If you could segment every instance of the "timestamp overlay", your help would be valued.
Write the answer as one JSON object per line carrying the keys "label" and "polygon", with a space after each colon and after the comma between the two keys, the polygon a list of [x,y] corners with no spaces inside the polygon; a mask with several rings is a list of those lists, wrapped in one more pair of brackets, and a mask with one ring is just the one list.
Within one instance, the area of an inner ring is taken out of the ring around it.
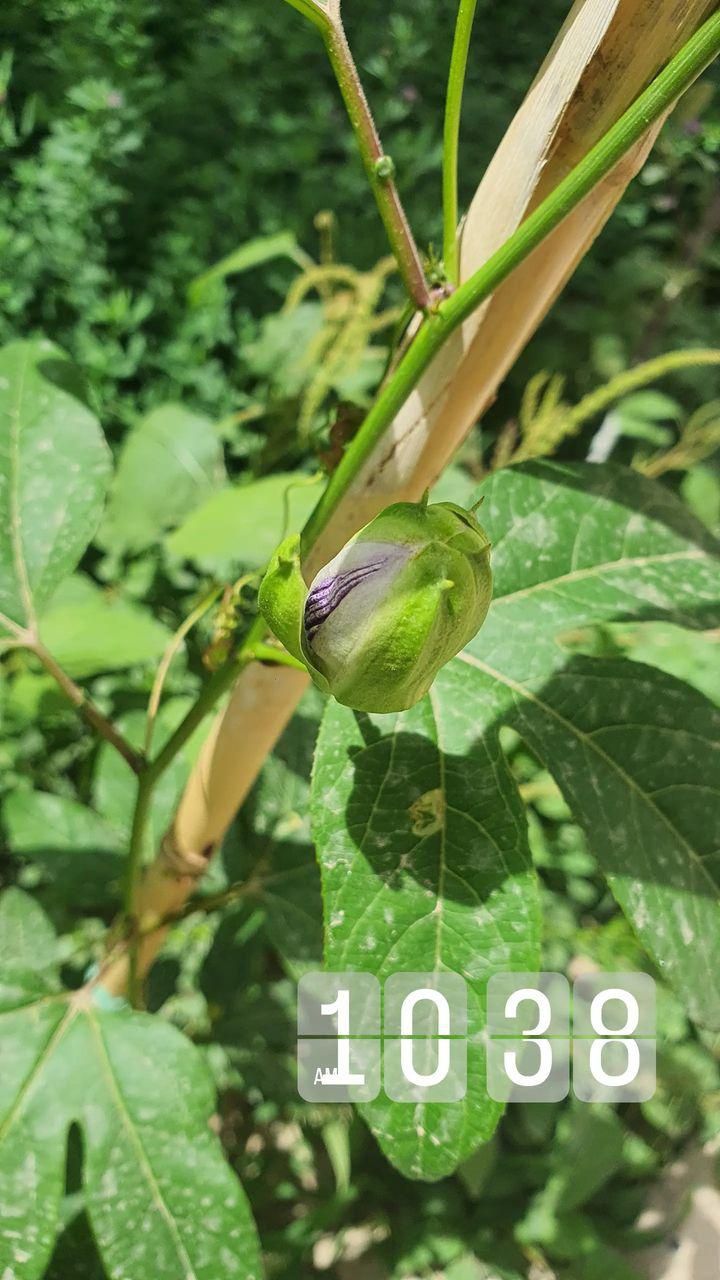
{"label": "timestamp overlay", "polygon": [[[480,1032],[468,1024],[467,986],[461,975],[452,972],[398,972],[391,974],[382,986],[373,975],[359,972],[309,972],[298,984],[297,1027],[298,1092],[305,1100],[315,1102],[368,1102],[383,1091],[391,1101],[449,1103],[463,1099],[468,1085],[467,1037]],[[636,972],[584,974],[571,985],[565,976],[555,972],[509,973],[495,974],[488,983],[486,1025],[482,1032],[487,1044],[487,1075],[483,1084],[492,1100],[536,1102],[560,1101],[572,1092],[583,1102],[636,1102],[648,1100],[655,1091],[656,1040],[655,985],[650,975]]]}

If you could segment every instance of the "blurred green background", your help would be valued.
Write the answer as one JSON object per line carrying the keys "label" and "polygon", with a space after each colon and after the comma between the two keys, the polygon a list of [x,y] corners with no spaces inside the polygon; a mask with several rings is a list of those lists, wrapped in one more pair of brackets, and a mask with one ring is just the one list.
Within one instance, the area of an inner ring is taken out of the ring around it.
{"label": "blurred green background", "polygon": [[[0,120],[0,337],[43,330],[76,357],[90,378],[106,429],[171,396],[218,417],[236,409],[265,377],[252,358],[261,318],[281,304],[295,269],[279,263],[246,274],[201,309],[187,308],[188,281],[256,235],[291,230],[306,251],[317,256],[316,213],[330,208],[337,217],[337,258],[367,269],[388,250],[317,33],[279,0],[203,4],[174,0],[8,0],[0,17],[2,109]],[[718,169],[720,162],[720,99],[712,73],[690,93],[609,225],[505,387],[494,419],[513,411],[529,375],[542,367],[568,374],[572,392],[583,392],[635,359],[682,345],[717,342],[720,275]],[[434,0],[348,0],[345,8],[351,40],[418,239],[424,247],[441,245],[440,178],[442,114],[455,5]],[[530,7],[514,2],[479,6],[469,72],[462,138],[461,199],[467,200],[570,6],[563,0]],[[684,384],[713,395],[714,376],[691,373]]]}

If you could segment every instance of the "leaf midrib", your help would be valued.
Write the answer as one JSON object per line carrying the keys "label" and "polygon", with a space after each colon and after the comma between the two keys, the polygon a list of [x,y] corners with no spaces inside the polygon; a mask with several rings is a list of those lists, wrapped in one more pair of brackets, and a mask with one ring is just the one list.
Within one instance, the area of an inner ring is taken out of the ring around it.
{"label": "leaf midrib", "polygon": [[667,816],[653,801],[651,795],[640,787],[631,776],[588,735],[527,687],[500,672],[466,652],[459,655],[460,660],[484,673],[535,705],[542,711],[554,719],[609,766],[652,812],[680,843],[711,889],[714,897],[717,893],[717,885],[705,868],[701,857]]}
{"label": "leaf midrib", "polygon": [[[6,1139],[16,1121],[33,1086],[44,1069],[60,1041],[65,1035],[78,1011],[70,1005],[60,1021],[51,1031],[42,1049],[18,1091],[14,1103],[0,1126],[0,1144]],[[34,1003],[9,1012],[31,1012],[38,1005]]]}
{"label": "leaf midrib", "polygon": [[199,1280],[181,1237],[174,1218],[164,1198],[150,1161],[139,1135],[126,1106],[124,1097],[118,1083],[99,1023],[94,1015],[88,1009],[87,1018],[97,1045],[102,1068],[108,1088],[114,1099],[117,1110],[130,1142],[136,1153],[139,1165],[144,1173],[153,1202],[166,1223],[171,1237],[175,1246],[178,1258],[185,1270],[182,1280]]}
{"label": "leaf midrib", "polygon": [[692,548],[673,552],[659,553],[653,555],[626,557],[590,566],[584,569],[573,570],[530,586],[493,597],[493,609],[532,595],[556,588],[560,584],[585,580],[600,576],[607,571],[615,571],[683,560],[704,560],[709,558],[708,553],[701,548]]}

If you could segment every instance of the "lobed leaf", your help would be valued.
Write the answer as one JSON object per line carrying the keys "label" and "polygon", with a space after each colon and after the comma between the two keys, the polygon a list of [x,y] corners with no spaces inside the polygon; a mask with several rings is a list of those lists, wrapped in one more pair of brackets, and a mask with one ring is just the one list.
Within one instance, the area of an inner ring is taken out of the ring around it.
{"label": "lobed leaf", "polygon": [[1,1011],[4,1071],[0,1072],[0,1197],[4,1206],[0,1234],[0,1273],[18,1280],[35,1280],[43,1274],[58,1229],[60,1200],[64,1189],[67,1136],[70,1125],[79,1124],[82,1136],[84,1197],[93,1233],[107,1273],[117,1280],[216,1280],[220,1275],[242,1280],[261,1280],[258,1240],[244,1194],[208,1125],[214,1104],[211,1081],[198,1051],[174,1028],[149,1015],[95,1009],[87,992],[39,997],[29,985],[25,1007],[5,1006]]}
{"label": "lobed leaf", "polygon": [[686,627],[712,627],[720,623],[720,562],[716,543],[667,490],[619,467],[541,463],[497,473],[487,485],[484,518],[494,542],[495,598],[486,623],[460,660],[468,672],[467,693],[485,724],[510,723],[523,735],[557,779],[616,896],[649,953],[686,1002],[693,1017],[713,1028],[720,1026],[720,804],[720,714],[701,694],[669,676],[633,662],[572,657],[559,642],[565,632],[591,622],[664,618]]}

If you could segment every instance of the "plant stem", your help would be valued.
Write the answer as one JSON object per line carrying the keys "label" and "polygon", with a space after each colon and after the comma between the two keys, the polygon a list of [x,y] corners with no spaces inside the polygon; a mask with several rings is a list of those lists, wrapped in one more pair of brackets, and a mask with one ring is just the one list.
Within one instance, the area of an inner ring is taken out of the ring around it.
{"label": "plant stem", "polygon": [[457,284],[459,279],[458,219],[458,157],[461,111],[470,40],[477,0],[460,0],[455,29],[446,97],[443,154],[443,257],[446,276],[449,284]]}
{"label": "plant stem", "polygon": [[[478,272],[427,318],[377,400],[328,485],[303,532],[303,549],[309,550],[417,382],[448,336],[614,167],[624,154],[671,105],[720,50],[720,13],[715,13],[587,156]],[[135,903],[151,792],[157,780],[220,696],[232,685],[240,669],[251,662],[264,643],[265,625],[260,617],[253,624],[237,654],[210,678],[197,702],[156,758],[141,771],[126,888],[129,920]],[[171,883],[161,858],[150,868],[163,890],[149,895],[157,918],[154,927],[155,944],[138,966],[145,972],[159,946],[160,924],[166,913],[167,885]],[[104,979],[109,990],[120,991],[128,980],[121,963],[117,971]],[[171,914],[182,908],[182,900],[191,891],[192,875],[183,875]],[[329,0],[326,19],[317,22],[327,36],[328,24],[339,22],[338,0]],[[289,0],[304,13],[313,0]],[[139,968],[130,955],[130,970]],[[138,932],[131,943],[131,952],[137,945]]]}
{"label": "plant stem", "polygon": [[28,647],[58,684],[62,691],[79,712],[87,724],[116,749],[137,775],[141,774],[144,766],[144,757],[134,749],[93,702],[86,693],[60,666],[52,655],[38,639],[28,640]]}
{"label": "plant stem", "polygon": [[230,689],[242,668],[255,659],[255,648],[264,638],[267,628],[263,618],[258,616],[253,622],[239,650],[216,670],[204,685],[196,701],[161,750],[146,767],[144,775],[153,785],[183,747],[208,713],[223,694]]}
{"label": "plant stem", "polygon": [[302,671],[307,671],[306,665],[284,649],[270,644],[260,642],[254,645],[251,656],[256,660],[264,663],[281,665]]}
{"label": "plant stem", "polygon": [[123,903],[125,916],[128,921],[132,919],[134,893],[138,873],[142,862],[145,835],[154,783],[146,770],[139,778],[127,861],[125,869]]}
{"label": "plant stem", "polygon": [[320,30],[324,32],[327,26],[328,20],[328,13],[317,0],[287,0],[288,3],[317,26]]}
{"label": "plant stem", "polygon": [[332,10],[331,20],[322,28],[327,52],[343,97],[370,184],[406,289],[418,309],[427,311],[432,301],[421,258],[416,245],[394,181],[394,169],[391,158],[385,155],[372,115],[345,33],[338,7]]}
{"label": "plant stem", "polygon": [[327,488],[303,530],[303,551],[307,551],[326,525],[332,513],[418,381],[449,335],[475,310],[615,166],[622,157],[672,105],[720,51],[720,11],[707,20],[617,122],[570,173],[473,276],[437,307],[425,320],[389,382],[385,385],[329,482]]}
{"label": "plant stem", "polygon": [[124,885],[124,912],[127,920],[132,921],[135,897],[142,864],[142,856],[153,791],[158,780],[223,694],[230,689],[242,668],[255,659],[257,646],[261,644],[266,632],[265,620],[258,616],[252,624],[239,650],[213,674],[203,687],[196,701],[158,754],[140,769]]}
{"label": "plant stem", "polygon": [[172,637],[164,653],[156,673],[148,705],[145,738],[145,755],[150,753],[156,718],[159,710],[163,687],[171,664],[185,637],[216,600],[221,590],[221,586],[215,585],[206,594],[196,607],[184,620]]}

